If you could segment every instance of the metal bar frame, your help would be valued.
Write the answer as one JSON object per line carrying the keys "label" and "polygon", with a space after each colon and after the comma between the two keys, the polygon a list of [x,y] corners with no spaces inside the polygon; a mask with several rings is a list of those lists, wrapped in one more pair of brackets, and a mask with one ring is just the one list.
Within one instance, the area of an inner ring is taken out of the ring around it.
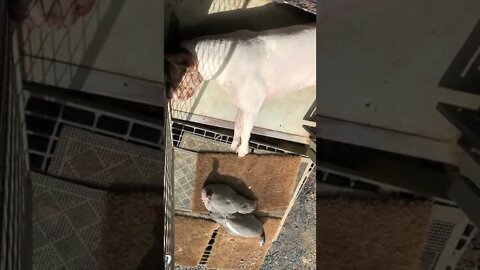
{"label": "metal bar frame", "polygon": [[165,122],[165,151],[164,174],[164,200],[165,204],[164,211],[164,263],[166,270],[173,270],[175,265],[174,260],[174,204],[174,162],[173,153],[174,149],[173,147],[172,124],[170,109],[170,104],[167,102],[164,112]]}
{"label": "metal bar frame", "polygon": [[[448,188],[447,193],[465,212],[479,227],[480,225],[480,211],[477,210],[480,205],[480,115],[480,111],[477,111],[440,102],[437,106],[437,110],[462,133],[461,137],[458,142],[459,146],[465,151],[466,158],[456,166],[449,167],[450,186]],[[474,161],[469,163],[467,161]]]}
{"label": "metal bar frame", "polygon": [[[165,97],[159,93],[163,90],[163,83],[151,81],[114,73],[57,61],[26,55],[23,61],[27,64],[31,64],[28,68],[37,72],[29,72],[25,79],[30,82],[34,83],[83,92],[136,102],[152,106],[157,106],[165,104]],[[33,74],[41,74],[46,72],[43,70],[46,65],[52,70],[71,70],[76,74],[85,74],[85,80],[78,85],[72,85],[72,82],[68,80],[67,76],[62,75],[57,79],[54,75],[38,78]]]}
{"label": "metal bar frame", "polygon": [[25,154],[25,138],[24,121],[21,94],[21,84],[17,72],[18,48],[13,47],[12,38],[14,31],[10,23],[9,8],[13,1],[3,0],[0,4],[0,57],[0,174],[0,269],[11,270],[28,270],[32,268],[31,242],[32,238],[31,217],[31,188],[29,178],[29,170],[28,161]]}

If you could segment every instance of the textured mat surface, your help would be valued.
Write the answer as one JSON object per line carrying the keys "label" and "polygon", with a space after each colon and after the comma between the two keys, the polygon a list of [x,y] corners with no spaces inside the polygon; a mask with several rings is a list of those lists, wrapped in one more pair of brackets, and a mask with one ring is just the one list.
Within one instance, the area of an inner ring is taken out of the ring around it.
{"label": "textured mat surface", "polygon": [[97,253],[98,263],[98,269],[104,270],[133,269],[152,270],[161,269],[163,265],[163,257],[158,255],[161,254],[163,249],[163,223],[164,217],[161,216],[163,205],[163,193],[138,193],[116,194],[108,193],[104,206],[104,215],[101,223],[99,245]]}
{"label": "textured mat surface", "polygon": [[[175,148],[175,198],[175,209],[188,212],[193,208],[191,207],[193,192],[193,185],[195,180],[196,156],[197,152],[219,152],[230,153],[230,144],[218,141],[191,133],[185,132],[182,136],[180,142],[180,148]],[[307,171],[311,162],[308,158],[301,158],[300,163],[300,169],[298,170],[296,183],[298,183]],[[255,149],[255,154],[271,154],[274,152],[271,151]],[[275,213],[271,212],[274,215],[283,215],[282,210]]]}
{"label": "textured mat surface", "polygon": [[[259,249],[258,240],[241,238],[230,237],[227,235],[220,236],[222,230],[217,236],[213,248],[216,252],[211,254],[208,260],[208,269],[255,269],[259,269],[263,262],[265,255],[270,247],[266,246]],[[182,171],[175,176],[176,180],[176,210],[185,210],[186,203],[182,204],[177,196],[179,194],[191,196],[186,202],[192,203],[192,196],[196,194],[184,180],[177,179],[177,176],[194,174],[191,184],[195,184],[195,168],[189,164],[195,155],[197,159],[197,152],[217,152],[231,153],[229,144],[217,141],[190,133],[184,132],[179,146],[192,151],[178,151],[175,156],[176,170]],[[293,186],[296,186],[308,168],[310,163],[309,159],[300,158],[300,168],[297,174],[293,174],[294,182]],[[267,246],[279,228],[281,219],[272,219],[272,221],[278,222],[278,226],[271,223],[267,224]],[[207,269],[203,266],[197,265],[200,252],[195,260],[181,265],[177,264],[176,269]],[[285,211],[268,211],[269,215],[281,217]],[[267,168],[263,173],[267,173],[278,169],[277,165],[272,167]],[[263,150],[255,150],[255,153],[269,154],[273,152]],[[232,161],[237,162],[238,158],[233,153]],[[235,252],[234,256],[229,255],[233,252]],[[188,205],[189,211],[192,205]],[[245,252],[245,250],[251,251],[251,253]],[[183,184],[181,188],[178,184]],[[176,150],[181,148],[174,148]]]}
{"label": "textured mat surface", "polygon": [[[240,194],[248,198],[256,200],[257,204],[257,211],[273,211],[286,210],[292,197],[297,179],[299,167],[300,157],[296,156],[262,155],[255,155],[251,154],[239,159],[236,154],[222,154],[198,153],[196,176],[194,188],[194,194],[200,194],[205,183],[225,183],[232,187]],[[192,199],[192,212],[197,213],[205,213],[207,211],[201,200],[200,196],[194,195]]]}
{"label": "textured mat surface", "polygon": [[[182,136],[180,143],[180,147],[186,149],[196,152],[216,152],[231,153],[230,144],[228,143],[217,141],[197,135],[191,133],[185,132]],[[301,158],[300,166],[300,170],[298,172],[298,182],[306,170],[308,166],[312,162],[308,158]],[[254,154],[274,154],[275,152],[267,150],[259,149],[254,149]]]}
{"label": "textured mat surface", "polygon": [[162,242],[163,219],[158,216],[163,206],[163,194],[149,193],[114,194],[88,188],[47,176],[32,173],[32,181],[34,193],[33,202],[33,265],[35,270],[56,269],[70,270],[89,269],[135,269],[140,266],[144,269],[158,269],[162,260],[156,255],[161,252]]}
{"label": "textured mat surface", "polygon": [[99,227],[102,219],[106,192],[91,189],[42,175],[32,173],[33,199],[33,266],[35,270],[56,269],[74,270],[79,269],[96,269],[95,253],[98,247]]}
{"label": "textured mat surface", "polygon": [[197,153],[179,148],[174,148],[174,204],[175,210],[190,211],[191,209],[191,201],[193,193],[193,189],[195,178],[195,174],[197,159]]}
{"label": "textured mat surface", "polygon": [[318,269],[359,270],[367,269],[372,270],[421,270],[421,257],[431,214],[431,204],[427,202],[417,202],[374,200],[346,200],[326,199],[317,201],[317,237],[318,241],[316,255]]}
{"label": "textured mat surface", "polygon": [[259,246],[258,238],[246,238],[230,236],[230,235],[226,233],[223,227],[220,229],[215,241],[211,254],[206,265],[207,268],[224,269],[250,269],[254,270],[259,269],[263,263],[266,254],[272,243],[272,239],[276,234],[281,222],[281,219],[271,218],[261,218],[262,222],[264,222],[264,226],[266,237],[266,241],[264,246]]}
{"label": "textured mat surface", "polygon": [[119,185],[142,184],[157,186],[163,185],[163,164],[164,156],[161,151],[96,134],[80,129],[67,126],[64,126],[61,131],[51,163],[48,169],[49,173],[75,179],[80,179],[107,186],[112,185]]}
{"label": "textured mat surface", "polygon": [[191,266],[189,267],[197,266],[212,235],[214,230],[218,226],[215,222],[194,218],[175,215],[175,265],[184,266]]}

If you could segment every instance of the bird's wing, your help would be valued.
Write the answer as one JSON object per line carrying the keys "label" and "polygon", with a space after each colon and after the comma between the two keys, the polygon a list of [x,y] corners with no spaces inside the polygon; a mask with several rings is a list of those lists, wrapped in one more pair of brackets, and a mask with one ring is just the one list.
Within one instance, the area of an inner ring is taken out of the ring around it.
{"label": "bird's wing", "polygon": [[230,200],[230,203],[233,208],[236,212],[244,214],[250,213],[254,211],[256,206],[255,202],[238,195],[236,196]]}
{"label": "bird's wing", "polygon": [[253,201],[239,195],[237,195],[232,201],[232,205],[236,210],[239,213],[245,214],[252,213],[254,210],[255,212],[256,203]]}
{"label": "bird's wing", "polygon": [[232,203],[232,201],[229,197],[225,196],[212,196],[212,197],[209,204],[210,204],[211,211],[220,213],[224,215],[232,214],[237,212],[236,209]]}

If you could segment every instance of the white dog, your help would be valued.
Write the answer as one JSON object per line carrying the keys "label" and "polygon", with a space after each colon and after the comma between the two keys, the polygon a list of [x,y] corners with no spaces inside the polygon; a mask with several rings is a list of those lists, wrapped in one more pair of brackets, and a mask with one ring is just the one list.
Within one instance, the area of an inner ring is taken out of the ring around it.
{"label": "white dog", "polygon": [[[232,99],[238,109],[234,129],[234,136],[231,149],[237,152],[240,158],[249,153],[249,141],[256,117],[260,111],[264,101],[296,91],[316,84],[316,30],[315,25],[298,25],[289,27],[259,32],[255,32],[243,30],[223,35],[200,38],[182,43],[180,51],[166,55],[167,86],[169,90],[169,96],[174,99],[183,99],[191,97],[193,93],[192,88],[198,88],[201,80],[216,80]],[[182,88],[190,88],[185,92]]]}

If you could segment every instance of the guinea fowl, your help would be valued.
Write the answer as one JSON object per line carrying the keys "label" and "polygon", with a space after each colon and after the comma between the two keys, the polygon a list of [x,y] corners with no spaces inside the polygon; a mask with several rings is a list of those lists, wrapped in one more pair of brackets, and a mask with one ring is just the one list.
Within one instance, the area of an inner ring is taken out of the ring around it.
{"label": "guinea fowl", "polygon": [[228,233],[234,236],[247,237],[260,237],[259,243],[262,247],[265,242],[265,234],[263,226],[261,222],[252,214],[240,214],[238,213],[232,214],[227,217],[218,214],[212,213],[209,215],[218,223],[222,225]]}
{"label": "guinea fowl", "polygon": [[202,200],[206,208],[212,213],[226,217],[229,215],[237,213],[246,214],[251,213],[255,210],[256,206],[255,202],[244,197],[238,194],[231,188],[225,184],[210,184],[205,186],[202,190],[201,195]]}

